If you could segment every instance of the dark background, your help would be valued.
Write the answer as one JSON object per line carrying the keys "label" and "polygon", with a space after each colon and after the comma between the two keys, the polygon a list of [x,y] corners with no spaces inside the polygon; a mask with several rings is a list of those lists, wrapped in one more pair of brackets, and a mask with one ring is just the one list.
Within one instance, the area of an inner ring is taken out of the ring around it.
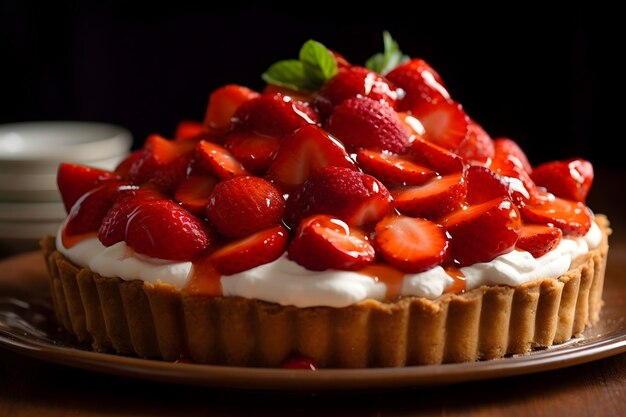
{"label": "dark background", "polygon": [[534,163],[582,155],[598,166],[618,166],[618,154],[607,152],[592,125],[595,75],[592,66],[592,23],[586,7],[572,5],[566,10],[549,10],[524,2],[505,2],[502,6],[482,7],[468,4],[462,8],[445,2],[438,6],[414,1],[412,9],[389,2],[371,8],[362,4],[338,12],[330,2],[293,2],[292,6],[267,3],[221,2],[216,6],[207,1],[199,5],[184,0],[159,6],[155,3],[87,2],[56,1],[41,3],[6,0],[0,3],[0,34],[1,78],[0,123],[44,119],[74,119],[118,123],[132,130],[137,147],[150,132],[171,135],[179,119],[202,119],[209,92],[224,83],[239,83],[261,90],[260,74],[275,60],[295,57],[301,44],[311,37],[342,53],[349,61],[361,64],[372,54],[382,49],[381,31],[388,29],[406,54],[426,59],[442,76],[450,92],[493,137],[508,136],[520,142]]}

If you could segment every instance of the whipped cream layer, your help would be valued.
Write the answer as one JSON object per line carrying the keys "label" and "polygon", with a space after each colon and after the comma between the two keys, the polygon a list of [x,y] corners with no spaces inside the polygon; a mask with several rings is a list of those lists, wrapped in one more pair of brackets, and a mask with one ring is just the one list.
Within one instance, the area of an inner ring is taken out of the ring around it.
{"label": "whipped cream layer", "polygon": [[[237,274],[220,277],[224,296],[237,296],[304,308],[318,306],[345,307],[366,299],[384,300],[387,292],[387,285],[367,275],[356,272],[332,270],[322,271],[310,271],[290,260],[284,255],[275,261]],[[460,269],[465,277],[467,291],[482,285],[503,285],[516,286],[540,278],[555,278],[566,272],[574,259],[601,245],[602,232],[594,222],[588,233],[581,238],[563,238],[556,248],[539,258],[535,258],[528,252],[515,250],[500,256],[487,263],[477,263]],[[87,239],[70,248],[63,247],[60,228],[56,241],[57,249],[77,266],[86,267],[105,277],[119,277],[125,280],[137,279],[153,283],[160,282],[184,288],[189,278],[192,267],[192,262],[175,262],[147,257],[136,253],[123,242],[105,248],[96,237]],[[438,266],[425,272],[404,275],[400,293],[404,296],[418,296],[434,299],[441,295],[454,281],[442,267]]]}

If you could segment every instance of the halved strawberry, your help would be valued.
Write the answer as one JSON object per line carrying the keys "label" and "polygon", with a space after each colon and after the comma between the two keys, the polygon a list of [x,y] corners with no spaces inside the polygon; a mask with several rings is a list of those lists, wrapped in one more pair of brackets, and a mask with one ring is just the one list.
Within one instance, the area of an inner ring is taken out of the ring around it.
{"label": "halved strawberry", "polygon": [[391,197],[386,187],[374,177],[361,172],[342,167],[329,166],[321,169],[312,174],[288,199],[285,220],[288,225],[297,226],[303,218],[316,214],[326,214],[334,216],[346,222],[352,226],[360,226],[378,221],[392,210]]}
{"label": "halved strawberry", "polygon": [[194,153],[191,151],[181,155],[176,159],[156,169],[152,177],[149,181],[157,186],[158,189],[167,194],[173,194],[178,187],[185,179]]}
{"label": "halved strawberry", "polygon": [[327,130],[341,141],[350,152],[364,148],[381,151],[385,150],[399,154],[404,153],[411,143],[412,137],[411,132],[408,128],[398,117],[396,112],[387,104],[365,97],[356,97],[346,100],[334,110],[327,123]]}
{"label": "halved strawberry", "polygon": [[129,185],[127,182],[116,180],[109,180],[97,186],[81,196],[72,207],[67,217],[64,230],[64,235],[71,236],[79,235],[91,232],[97,232],[100,227],[103,220],[108,211],[120,195],[120,188]]}
{"label": "halved strawberry", "polygon": [[421,59],[416,58],[397,66],[385,76],[396,85],[404,90],[406,94],[399,103],[400,109],[405,110],[410,109],[415,105],[421,101],[427,100],[429,101],[443,99],[447,99],[451,98],[444,86],[441,78],[437,72],[427,63]]}
{"label": "halved strawberry", "polygon": [[94,188],[104,181],[115,179],[120,179],[120,177],[112,172],[90,167],[84,165],[69,163],[60,163],[57,173],[57,185],[62,197],[66,211],[69,213],[72,207],[80,197],[90,190]]}
{"label": "halved strawberry", "polygon": [[532,203],[525,204],[520,209],[524,219],[530,223],[553,225],[561,229],[564,235],[577,236],[582,236],[586,234],[591,226],[592,216],[588,208],[582,203],[564,199],[547,194],[539,194],[540,198],[535,198]]}
{"label": "halved strawberry", "polygon": [[518,239],[522,225],[520,213],[510,199],[505,197],[492,200],[459,210],[445,217],[441,222],[451,237],[451,253],[454,260],[461,266],[465,266],[480,262],[488,262],[500,255],[512,251]]}
{"label": "halved strawberry", "polygon": [[187,120],[181,120],[177,125],[174,136],[175,140],[192,140],[202,135],[207,133],[207,129],[205,125],[200,122]]}
{"label": "halved strawberry", "polygon": [[169,199],[154,186],[149,185],[145,185],[140,188],[135,186],[120,187],[119,196],[104,217],[98,230],[98,237],[101,243],[106,246],[110,246],[119,242],[126,240],[127,225],[130,218],[136,208],[140,205],[147,201],[155,201]]}
{"label": "halved strawberry", "polygon": [[496,198],[500,198],[509,196],[509,182],[493,171],[489,168],[477,165],[472,165],[467,168],[465,175],[467,186],[467,195],[466,200],[468,204],[473,205],[482,203]]}
{"label": "halved strawberry", "polygon": [[401,187],[392,190],[392,195],[394,199],[396,209],[402,213],[416,217],[424,217],[435,219],[459,209],[464,202],[467,190],[465,181],[461,173],[457,173],[441,177],[435,177],[425,184],[420,186]]}
{"label": "halved strawberry", "polygon": [[258,175],[264,175],[267,171],[281,143],[281,139],[274,137],[260,135],[252,132],[235,130],[227,135],[224,139],[224,147],[229,150],[236,159],[239,160],[248,172]]}
{"label": "halved strawberry", "polygon": [[502,167],[503,165],[510,164],[521,168],[531,175],[532,171],[532,167],[525,153],[515,141],[509,138],[501,137],[494,140],[494,161],[491,163],[497,167]]}
{"label": "halved strawberry", "polygon": [[230,275],[250,269],[273,261],[279,258],[286,250],[288,241],[288,234],[287,229],[283,226],[280,225],[259,231],[249,236],[227,243],[218,249],[209,256],[209,260],[218,272],[224,275]]}
{"label": "halved strawberry", "polygon": [[433,143],[417,138],[416,138],[411,145],[408,153],[414,157],[420,163],[442,175],[453,173],[462,172],[464,167],[463,159],[457,155]]}
{"label": "halved strawberry", "polygon": [[200,167],[215,175],[222,180],[244,175],[248,175],[248,171],[244,167],[227,149],[215,143],[205,141],[201,141],[197,143],[195,151],[195,161]]}
{"label": "halved strawberry", "polygon": [[356,66],[352,66],[338,70],[336,75],[325,83],[315,100],[315,103],[322,115],[326,116],[330,115],[335,107],[341,104],[344,100],[359,96],[364,97],[368,97],[374,100],[387,102],[392,108],[394,108],[398,97],[394,86],[382,76],[364,67]]}
{"label": "halved strawberry", "polygon": [[526,204],[530,201],[534,200],[539,192],[535,184],[526,170],[515,162],[515,158],[499,158],[497,155],[490,165],[490,168],[503,177],[509,184],[509,191],[512,198],[516,205],[520,206]]}
{"label": "halved strawberry", "polygon": [[547,162],[536,167],[530,176],[538,186],[545,187],[548,191],[559,197],[570,200],[585,202],[586,198],[591,187],[594,175],[592,164],[588,161],[578,158],[568,160]]}
{"label": "halved strawberry", "polygon": [[181,203],[181,205],[194,214],[200,216],[205,214],[207,205],[211,194],[214,188],[219,181],[215,176],[209,174],[199,173],[191,173],[179,186],[176,190],[175,195],[175,199]]}
{"label": "halved strawberry", "polygon": [[239,176],[219,183],[214,188],[206,208],[206,215],[221,235],[232,238],[244,236],[281,223],[285,208],[285,202],[281,193],[272,183],[259,177],[247,176]]}
{"label": "halved strawberry", "polygon": [[230,84],[219,88],[213,91],[210,96],[204,120],[204,124],[210,128],[219,131],[223,131],[228,130],[231,126],[231,120],[238,108],[244,103],[259,96],[258,93],[246,87],[234,84]]}
{"label": "halved strawberry", "polygon": [[413,135],[417,138],[424,139],[425,133],[426,135],[426,130],[418,119],[408,113],[404,112],[396,112],[398,117],[409,129]]}
{"label": "halved strawberry", "polygon": [[447,149],[454,150],[459,148],[468,133],[468,128],[470,124],[470,120],[460,104],[451,100],[440,99],[431,101],[421,101],[415,105],[410,109],[412,114],[421,122],[426,131],[426,138],[432,142]]}
{"label": "halved strawberry", "polygon": [[418,273],[429,269],[441,263],[446,255],[448,248],[448,240],[445,230],[439,225],[426,219],[403,216],[390,216],[385,218],[376,225],[374,242],[379,254],[390,264],[407,273]]}
{"label": "halved strawberry", "polygon": [[482,127],[474,121],[470,121],[466,135],[457,147],[452,150],[454,152],[467,160],[476,161],[481,163],[485,163],[489,162],[493,159],[495,154],[494,143],[492,139]]}
{"label": "halved strawberry", "polygon": [[307,124],[316,124],[320,122],[320,117],[308,104],[278,93],[273,94],[264,94],[245,103],[239,108],[235,114],[234,119],[236,125],[239,129],[246,130],[262,135],[272,136],[280,138]]}
{"label": "halved strawberry", "polygon": [[384,151],[360,150],[356,152],[356,158],[359,165],[364,172],[377,178],[387,186],[402,185],[419,185],[425,183],[437,174],[430,169],[418,164],[415,160],[415,158],[408,155],[400,156]]}
{"label": "halved strawberry", "polygon": [[[129,171],[129,175],[130,180],[137,184],[145,183],[156,175],[157,171],[163,171],[176,166],[180,167],[179,159],[184,156],[190,156],[195,144],[193,141],[175,141],[169,140],[157,134],[154,134],[149,136],[140,152],[140,156],[135,159]],[[164,181],[164,185],[169,185],[168,181]],[[164,176],[169,177],[169,173]]]}
{"label": "halved strawberry", "polygon": [[126,243],[138,253],[155,258],[177,261],[189,261],[207,249],[214,239],[210,232],[201,220],[193,215],[174,201],[168,200],[158,200],[154,201],[142,201],[133,211],[128,220],[126,232]]}
{"label": "halved strawberry", "polygon": [[360,230],[350,227],[340,219],[327,215],[317,214],[306,218],[299,224],[296,234],[288,249],[288,257],[309,270],[320,271],[328,269],[351,270],[360,269],[374,262],[376,253],[374,249]]}
{"label": "halved strawberry", "polygon": [[522,227],[520,235],[516,245],[517,248],[530,252],[533,257],[537,258],[543,256],[557,246],[561,240],[562,236],[562,230],[556,227],[547,225],[539,225],[527,224]]}
{"label": "halved strawberry", "polygon": [[356,165],[347,153],[342,143],[321,128],[315,125],[305,125],[286,137],[282,143],[268,171],[268,175],[287,189],[292,189],[303,183],[313,172],[327,166],[337,166],[356,170]]}
{"label": "halved strawberry", "polygon": [[116,167],[113,172],[117,175],[122,179],[126,180],[130,180],[130,172],[133,166],[137,160],[144,157],[145,150],[139,149],[134,151],[124,158]]}

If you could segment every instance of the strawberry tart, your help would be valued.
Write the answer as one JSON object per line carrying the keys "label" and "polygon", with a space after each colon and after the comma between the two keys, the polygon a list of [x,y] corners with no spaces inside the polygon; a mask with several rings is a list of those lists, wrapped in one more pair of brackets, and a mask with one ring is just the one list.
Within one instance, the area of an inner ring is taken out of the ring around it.
{"label": "strawberry tart", "polygon": [[239,85],[227,85],[211,92],[204,122],[180,122],[172,140],[153,134],[112,172],[69,163],[59,166],[58,183],[68,215],[57,235],[43,238],[42,247],[50,274],[52,300],[60,325],[94,350],[172,361],[183,359],[196,363],[270,367],[390,367],[483,360],[530,352],[569,340],[599,320],[610,229],[606,217],[593,214],[585,203],[594,176],[590,162],[578,158],[532,166],[517,142],[505,137],[493,139],[454,99],[438,73],[422,59],[408,59],[385,32],[385,50],[358,67],[316,41],[307,41],[298,58],[275,63],[263,75],[267,87],[260,93]]}

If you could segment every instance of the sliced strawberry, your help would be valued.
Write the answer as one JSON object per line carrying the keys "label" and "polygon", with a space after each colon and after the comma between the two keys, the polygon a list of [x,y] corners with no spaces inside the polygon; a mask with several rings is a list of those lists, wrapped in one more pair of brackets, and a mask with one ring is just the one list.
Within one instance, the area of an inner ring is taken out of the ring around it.
{"label": "sliced strawberry", "polygon": [[240,106],[244,103],[259,96],[258,93],[246,87],[234,84],[230,84],[219,88],[213,91],[210,95],[204,121],[204,124],[210,128],[219,131],[223,131],[228,130],[231,126],[231,120]]}
{"label": "sliced strawberry", "polygon": [[476,165],[472,165],[467,168],[465,175],[467,186],[467,195],[466,200],[468,204],[473,205],[479,204],[496,198],[500,198],[509,196],[509,182],[487,167]]}
{"label": "sliced strawberry", "polygon": [[406,94],[399,103],[401,110],[411,109],[415,105],[421,101],[427,100],[428,101],[444,99],[451,98],[444,86],[440,76],[431,66],[421,59],[416,58],[398,66],[385,76],[398,87],[402,88]]}
{"label": "sliced strawberry", "polygon": [[251,131],[261,135],[272,136],[280,138],[307,124],[316,124],[320,122],[320,116],[307,104],[302,102],[281,94],[276,93],[274,94],[264,94],[245,103],[237,110],[234,117],[236,126],[241,129]]}
{"label": "sliced strawberry", "polygon": [[520,207],[521,212],[525,220],[531,223],[550,225],[554,225],[562,230],[564,235],[577,236],[582,236],[586,234],[591,226],[592,216],[589,210],[583,203],[567,200],[547,194],[533,200],[533,202]]}
{"label": "sliced strawberry", "polygon": [[334,108],[347,99],[359,96],[364,97],[368,97],[374,100],[386,102],[394,109],[397,98],[397,94],[394,87],[390,82],[380,75],[366,68],[358,66],[352,66],[338,70],[336,75],[325,83],[319,94],[316,98],[315,103],[323,116],[327,116],[331,114]]}
{"label": "sliced strawberry", "polygon": [[289,226],[297,226],[303,218],[316,214],[326,214],[334,216],[346,222],[352,226],[360,226],[378,221],[392,210],[391,197],[386,187],[374,177],[348,168],[329,166],[314,172],[289,198],[287,204],[287,213],[285,220]]}
{"label": "sliced strawberry", "polygon": [[562,198],[576,201],[585,202],[586,198],[591,187],[594,175],[592,164],[588,161],[578,158],[562,161],[554,161],[545,163],[536,167],[532,173],[531,177],[538,186],[544,187],[550,192],[557,196]]}
{"label": "sliced strawberry", "polygon": [[[149,136],[141,151],[141,153],[133,163],[129,171],[129,176],[130,180],[137,184],[146,182],[155,176],[157,172],[171,170],[180,171],[180,165],[179,158],[186,156],[190,156],[195,144],[193,141],[174,141],[168,140],[159,135],[154,134]],[[170,186],[169,181],[164,178],[163,185]],[[163,176],[167,178],[172,176],[168,172]]]}
{"label": "sliced strawberry", "polygon": [[468,133],[468,128],[470,124],[470,120],[460,104],[451,100],[440,99],[431,101],[421,101],[410,109],[412,113],[422,124],[426,131],[426,138],[430,141],[449,150],[454,150],[460,148]]}
{"label": "sliced strawberry", "polygon": [[379,254],[391,265],[407,273],[418,273],[429,269],[441,263],[446,255],[448,248],[448,240],[444,228],[426,219],[403,216],[390,216],[385,218],[376,225],[374,242]]}
{"label": "sliced strawberry", "polygon": [[226,148],[214,143],[206,141],[201,141],[197,143],[195,151],[195,160],[200,167],[215,175],[222,180],[244,175],[248,175],[248,171],[244,167]]}
{"label": "sliced strawberry", "polygon": [[411,131],[398,117],[396,112],[388,105],[372,99],[359,97],[346,100],[334,110],[327,123],[327,130],[341,141],[350,152],[364,148],[381,151],[386,150],[394,153],[403,154],[410,144],[412,139]]}
{"label": "sliced strawberry", "polygon": [[360,269],[374,262],[376,253],[374,249],[360,230],[350,227],[340,219],[327,215],[318,214],[306,218],[299,224],[296,234],[288,250],[288,257],[309,270],[320,271],[328,269],[351,270]]}
{"label": "sliced strawberry", "polygon": [[416,137],[409,150],[409,154],[415,157],[418,162],[434,170],[438,173],[442,175],[453,173],[462,172],[464,167],[463,159],[457,155],[439,146],[427,141],[417,138]]}
{"label": "sliced strawberry", "polygon": [[534,225],[530,224],[522,227],[520,236],[516,244],[517,248],[530,252],[533,257],[536,258],[541,257],[556,247],[562,239],[562,230],[556,227],[545,225]]}
{"label": "sliced strawberry", "polygon": [[356,152],[356,158],[359,165],[364,172],[377,178],[387,186],[402,185],[421,185],[434,177],[436,173],[430,169],[418,164],[412,156],[400,156],[387,152],[383,152],[367,150],[360,150]]}
{"label": "sliced strawberry", "polygon": [[306,370],[315,371],[320,368],[317,363],[313,359],[306,357],[299,356],[295,356],[289,358],[282,363],[280,367],[284,369],[299,369]]}
{"label": "sliced strawberry", "polygon": [[500,255],[509,252],[514,248],[522,226],[521,217],[519,211],[509,198],[498,198],[478,205],[470,206],[455,212],[444,218],[441,223],[446,229],[451,237],[451,253],[454,260],[461,266],[465,266],[480,262],[488,262]]}
{"label": "sliced strawberry", "polygon": [[78,164],[68,163],[60,163],[57,173],[57,185],[62,197],[66,211],[69,213],[72,207],[80,197],[90,190],[94,188],[104,181],[121,178],[119,176],[111,172]]}
{"label": "sliced strawberry", "polygon": [[185,179],[194,153],[191,151],[180,156],[176,159],[163,166],[158,168],[150,180],[151,183],[155,184],[158,189],[167,194],[173,194],[175,191]]}
{"label": "sliced strawberry", "polygon": [[130,172],[133,166],[139,158],[143,158],[145,152],[142,148],[132,152],[119,163],[113,172],[117,175],[122,179],[126,180],[130,180]]}
{"label": "sliced strawberry", "polygon": [[517,163],[515,158],[505,157],[507,158],[501,158],[497,155],[490,165],[490,168],[503,177],[509,184],[509,191],[512,198],[516,205],[521,206],[535,199],[538,192],[536,185],[522,165]]}
{"label": "sliced strawberry", "polygon": [[297,91],[286,87],[271,84],[267,84],[263,90],[263,94],[274,94],[278,93],[284,96],[288,96],[295,100],[307,103],[311,103],[314,99],[313,95],[309,93],[301,91]]}
{"label": "sliced strawberry", "polygon": [[127,182],[116,180],[110,180],[103,183],[91,190],[81,196],[72,207],[65,224],[64,235],[71,236],[79,235],[91,232],[97,232],[105,216],[120,194],[120,187],[129,186]]}
{"label": "sliced strawberry", "polygon": [[147,201],[167,200],[166,196],[153,186],[147,185],[140,188],[135,186],[121,187],[118,198],[105,215],[98,230],[98,237],[101,243],[106,246],[110,246],[119,242],[126,240],[126,233],[128,221],[136,208],[140,205]]}
{"label": "sliced strawberry", "polygon": [[187,120],[183,120],[178,123],[176,129],[174,137],[177,140],[191,140],[197,138],[203,134],[207,133],[207,127],[200,122]]}
{"label": "sliced strawberry", "polygon": [[209,259],[217,271],[224,275],[230,275],[250,269],[273,261],[279,258],[286,250],[288,241],[288,234],[287,229],[283,226],[279,225],[263,230],[259,231],[251,235],[228,243],[218,249],[210,255]]}
{"label": "sliced strawberry", "polygon": [[206,210],[207,217],[222,235],[230,238],[245,236],[263,229],[279,224],[284,214],[285,204],[282,194],[272,183],[258,177],[246,176],[241,176],[223,181],[216,185],[210,197]]}
{"label": "sliced strawberry", "polygon": [[175,261],[189,261],[207,249],[214,239],[202,221],[172,200],[159,200],[155,201],[143,201],[133,211],[128,220],[126,232],[126,243],[138,253],[151,257]]}
{"label": "sliced strawberry", "polygon": [[411,132],[416,138],[423,139],[426,133],[425,129],[419,120],[413,116],[408,113],[404,112],[397,112],[398,118],[408,127]]}
{"label": "sliced strawberry", "polygon": [[191,173],[179,186],[176,190],[175,195],[175,199],[180,202],[182,206],[194,214],[200,216],[205,214],[207,205],[211,194],[216,185],[220,181],[214,176],[209,174],[197,173]]}
{"label": "sliced strawberry", "polygon": [[225,138],[224,143],[224,147],[229,150],[236,159],[239,160],[248,172],[258,175],[264,175],[268,170],[273,159],[277,152],[281,142],[279,138],[268,136],[263,136],[252,132],[236,130],[228,134]]}
{"label": "sliced strawberry", "polygon": [[493,164],[498,167],[501,167],[507,164],[510,164],[521,168],[531,175],[532,171],[532,167],[526,155],[516,142],[511,139],[504,137],[494,139],[494,150],[495,152]]}
{"label": "sliced strawberry", "polygon": [[290,191],[301,184],[315,171],[327,166],[337,166],[356,170],[356,165],[347,153],[342,143],[321,128],[315,125],[305,125],[286,137],[280,147],[268,171],[268,175]]}
{"label": "sliced strawberry", "polygon": [[484,163],[490,162],[495,156],[494,142],[484,129],[480,125],[473,121],[470,121],[466,135],[458,146],[453,151],[460,156],[468,160]]}
{"label": "sliced strawberry", "polygon": [[402,187],[391,191],[394,199],[396,209],[402,213],[416,217],[424,217],[435,219],[459,209],[464,202],[467,190],[465,181],[461,173],[457,173],[441,177],[435,177],[425,184],[420,186]]}

